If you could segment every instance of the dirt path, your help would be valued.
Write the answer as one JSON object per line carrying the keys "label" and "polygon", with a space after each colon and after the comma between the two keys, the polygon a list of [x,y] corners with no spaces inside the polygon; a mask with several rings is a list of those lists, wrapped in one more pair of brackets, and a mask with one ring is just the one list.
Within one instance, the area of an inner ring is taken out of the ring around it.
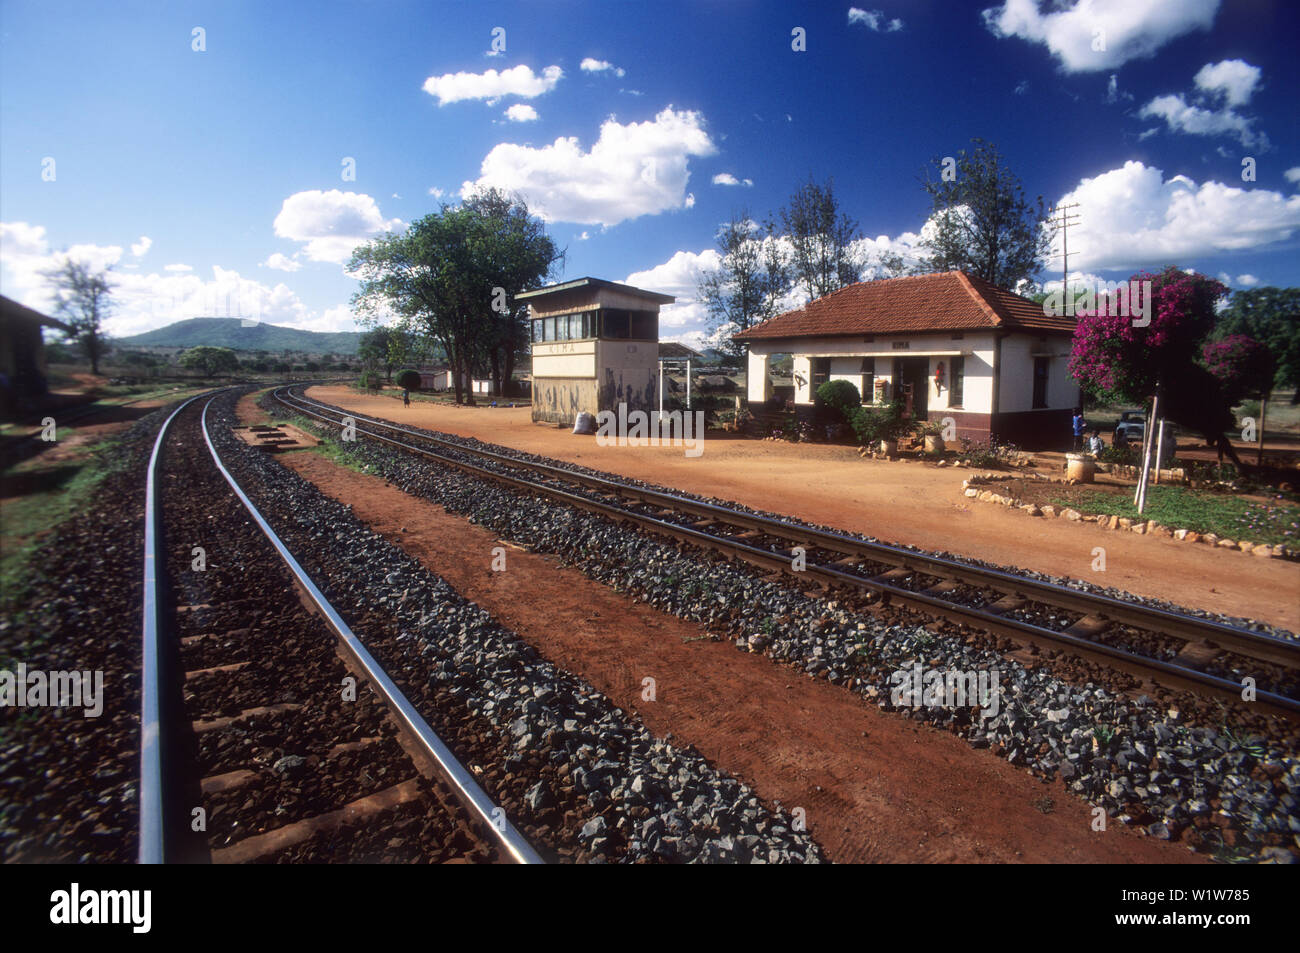
{"label": "dirt path", "polygon": [[[933,550],[944,550],[1004,565],[1082,579],[1194,607],[1258,619],[1293,630],[1300,629],[1300,565],[1166,539],[1100,531],[1093,525],[1029,517],[1020,512],[965,499],[959,484],[968,471],[943,469],[919,464],[860,459],[853,448],[753,440],[710,433],[700,457],[686,458],[682,448],[598,446],[593,438],[570,435],[566,430],[533,424],[526,408],[470,408],[416,401],[408,409],[390,397],[364,395],[346,386],[311,387],[310,396],[372,416],[470,437],[799,518]],[[1105,572],[1092,570],[1097,545],[1106,548]]]}
{"label": "dirt path", "polygon": [[[1091,831],[1091,811],[1057,781],[1047,784],[949,734],[876,709],[848,691],[720,642],[698,641],[702,628],[643,605],[543,556],[508,547],[506,572],[491,572],[492,548],[502,543],[493,533],[372,477],[342,468],[308,452],[281,455],[280,460],[333,497],[351,504],[356,515],[520,635],[554,663],[592,683],[625,710],[637,712],[653,732],[693,746],[718,767],[748,782],[765,799],[804,809],[809,827],[834,860],[845,862],[1056,862],[1161,863],[1199,860],[1185,848],[1142,837],[1116,823],[1105,833]],[[642,678],[656,678],[656,701],[642,701]],[[260,413],[248,402],[239,407],[244,422],[257,422]]]}

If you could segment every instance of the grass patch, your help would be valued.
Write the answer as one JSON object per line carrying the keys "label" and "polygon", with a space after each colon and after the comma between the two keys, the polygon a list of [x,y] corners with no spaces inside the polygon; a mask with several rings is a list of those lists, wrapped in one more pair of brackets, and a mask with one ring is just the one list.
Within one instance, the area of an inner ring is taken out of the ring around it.
{"label": "grass patch", "polygon": [[1154,521],[1172,529],[1187,529],[1203,534],[1212,533],[1225,538],[1292,546],[1300,544],[1300,505],[1287,502],[1267,502],[1173,486],[1148,486],[1145,514],[1139,515],[1130,495],[1095,491],[1077,493],[1073,499],[1059,498],[1052,502],[1092,515],[1109,515]]}
{"label": "grass patch", "polygon": [[91,507],[95,490],[108,476],[126,467],[126,455],[113,452],[119,444],[118,437],[108,437],[87,448],[86,453],[41,471],[37,467],[15,468],[4,475],[11,479],[19,475],[39,477],[39,489],[5,503],[3,511],[5,545],[0,553],[0,606],[10,615],[22,602],[30,586],[30,564],[34,554],[48,533],[69,519],[83,513]]}

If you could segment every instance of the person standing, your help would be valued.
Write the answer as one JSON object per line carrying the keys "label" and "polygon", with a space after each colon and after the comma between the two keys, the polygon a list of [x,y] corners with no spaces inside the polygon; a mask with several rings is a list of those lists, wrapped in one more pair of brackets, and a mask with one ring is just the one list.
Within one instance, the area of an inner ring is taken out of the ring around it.
{"label": "person standing", "polygon": [[404,406],[409,408],[410,404],[410,394],[409,389],[404,389],[403,394],[403,400]]}
{"label": "person standing", "polygon": [[1073,451],[1077,453],[1082,451],[1086,422],[1082,413],[1082,409],[1076,407],[1074,413],[1072,422],[1074,439],[1073,446]]}

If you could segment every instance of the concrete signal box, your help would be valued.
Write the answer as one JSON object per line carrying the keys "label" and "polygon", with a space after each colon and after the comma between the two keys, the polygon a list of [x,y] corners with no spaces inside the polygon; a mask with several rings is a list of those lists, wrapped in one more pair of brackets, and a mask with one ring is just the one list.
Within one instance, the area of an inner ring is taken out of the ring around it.
{"label": "concrete signal box", "polygon": [[531,318],[532,396],[532,421],[571,425],[579,412],[617,411],[619,403],[648,412],[657,407],[658,365],[658,326],[660,305],[673,303],[676,298],[616,283],[588,277],[521,293],[515,297],[529,300]]}

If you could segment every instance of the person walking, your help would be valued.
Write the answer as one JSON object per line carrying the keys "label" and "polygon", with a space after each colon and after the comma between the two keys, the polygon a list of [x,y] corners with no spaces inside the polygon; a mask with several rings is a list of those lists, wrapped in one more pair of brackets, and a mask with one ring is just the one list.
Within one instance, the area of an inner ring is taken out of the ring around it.
{"label": "person walking", "polygon": [[1074,439],[1073,446],[1073,451],[1077,453],[1082,451],[1086,426],[1086,422],[1083,416],[1081,408],[1075,408],[1074,414],[1072,422]]}
{"label": "person walking", "polygon": [[409,408],[410,404],[410,394],[409,389],[404,389],[403,394],[403,399],[404,407]]}

